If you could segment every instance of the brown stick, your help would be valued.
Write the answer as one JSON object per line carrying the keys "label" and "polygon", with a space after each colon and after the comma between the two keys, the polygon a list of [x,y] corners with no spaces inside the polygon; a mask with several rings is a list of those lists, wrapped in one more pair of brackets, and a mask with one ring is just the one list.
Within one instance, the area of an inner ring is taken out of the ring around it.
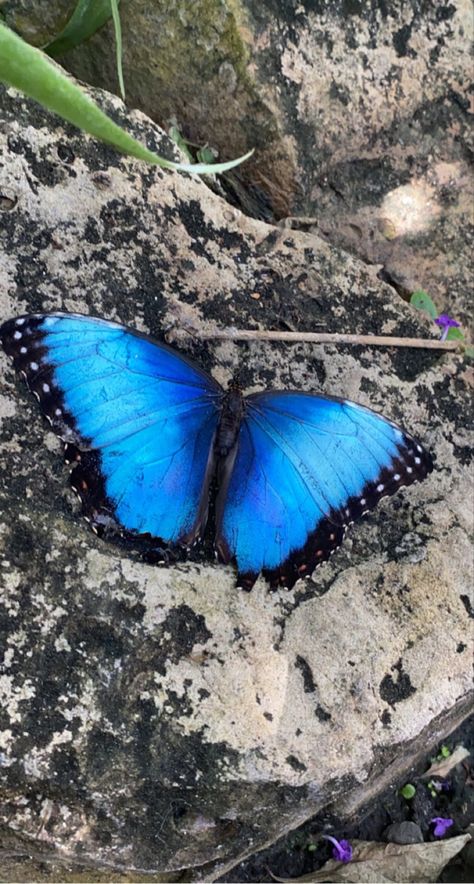
{"label": "brown stick", "polygon": [[401,347],[434,349],[446,351],[455,351],[461,342],[457,340],[443,341],[434,339],[382,336],[330,333],[323,333],[250,330],[226,329],[219,331],[199,332],[198,337],[207,340],[245,340],[268,341],[282,341],[292,343],[306,342],[317,343],[342,344],[393,347]]}

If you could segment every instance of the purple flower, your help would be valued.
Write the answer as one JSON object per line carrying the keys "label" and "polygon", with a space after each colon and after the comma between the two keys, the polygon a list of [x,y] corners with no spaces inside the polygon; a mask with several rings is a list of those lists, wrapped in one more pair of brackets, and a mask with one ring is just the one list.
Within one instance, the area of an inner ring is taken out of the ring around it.
{"label": "purple flower", "polygon": [[459,323],[446,314],[440,314],[434,321],[442,330],[442,332],[440,340],[442,341],[446,340],[448,333],[449,329],[453,327],[460,327]]}
{"label": "purple flower", "polygon": [[446,780],[436,781],[432,780],[431,784],[436,792],[448,791],[452,788],[450,782]]}
{"label": "purple flower", "polygon": [[340,841],[329,835],[323,835],[322,837],[326,840],[330,841],[333,845],[332,854],[333,858],[338,861],[344,863],[349,863],[352,859],[353,852],[352,847],[348,841],[344,839]]}
{"label": "purple flower", "polygon": [[434,824],[433,832],[434,836],[439,838],[443,837],[449,827],[450,828],[453,824],[453,819],[440,817],[435,817],[430,820],[430,823]]}

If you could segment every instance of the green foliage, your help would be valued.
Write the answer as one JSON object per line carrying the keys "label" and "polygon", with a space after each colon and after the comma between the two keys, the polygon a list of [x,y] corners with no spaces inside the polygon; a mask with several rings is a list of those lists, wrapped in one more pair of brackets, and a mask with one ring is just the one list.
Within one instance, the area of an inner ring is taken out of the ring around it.
{"label": "green foliage", "polygon": [[193,155],[189,148],[190,144],[184,137],[175,123],[169,128],[168,133],[169,137],[171,138],[184,154],[188,158],[189,163],[193,163],[194,161]]}
{"label": "green foliage", "polygon": [[121,25],[118,8],[119,0],[78,0],[72,15],[62,32],[53,40],[43,48],[52,57],[56,58],[68,52],[92,36],[112,16],[114,24],[116,48],[116,63],[120,92],[123,100],[125,100],[125,91],[122,67],[122,42]]}
{"label": "green foliage", "polygon": [[[420,290],[412,293],[410,300],[411,305],[428,315],[432,320],[436,321],[439,327],[443,329],[441,340],[465,342],[465,335],[460,327],[455,327],[460,325],[446,314],[438,315],[438,310],[432,299],[426,292]],[[474,359],[474,346],[469,344],[465,344],[462,351],[467,359]]]}
{"label": "green foliage", "polygon": [[438,763],[451,756],[451,751],[447,745],[443,744],[436,755],[437,756],[431,757],[431,763],[433,764]]}
{"label": "green foliage", "polygon": [[452,327],[454,328],[449,328],[447,333],[446,340],[450,341],[451,340],[464,340],[465,337],[464,334],[460,328],[456,328]]}
{"label": "green foliage", "polygon": [[410,783],[403,786],[400,790],[401,796],[407,800],[411,800],[415,796],[416,792],[416,788]]}
{"label": "green foliage", "polygon": [[188,159],[190,163],[203,163],[212,166],[215,162],[215,152],[208,145],[200,146],[188,140],[183,136],[174,120],[172,125],[169,130],[168,134],[178,146]]}
{"label": "green foliage", "polygon": [[125,100],[125,90],[122,66],[122,39],[121,24],[118,7],[119,0],[110,0],[115,33],[116,55],[116,65],[120,91],[122,99]]}
{"label": "green foliage", "polygon": [[251,155],[253,151],[235,160],[210,165],[202,163],[192,164],[175,163],[159,156],[142,145],[110,119],[58,66],[51,62],[43,52],[29,45],[6,26],[0,23],[0,79],[31,97],[47,108],[91,135],[111,144],[121,151],[149,163],[170,169],[200,174],[213,174],[226,171],[240,164]]}
{"label": "green foliage", "polygon": [[[114,6],[118,13],[117,7],[120,0],[78,0],[73,13],[61,33],[43,48],[50,56],[56,58],[68,52],[92,36],[112,15]],[[116,40],[117,38],[117,27],[116,29]]]}
{"label": "green foliage", "polygon": [[198,149],[196,155],[199,162],[211,164],[215,161],[215,155],[211,148],[206,145]]}
{"label": "green foliage", "polygon": [[433,320],[438,316],[438,311],[435,304],[427,293],[421,290],[412,293],[410,300],[410,304],[416,308],[428,314]]}

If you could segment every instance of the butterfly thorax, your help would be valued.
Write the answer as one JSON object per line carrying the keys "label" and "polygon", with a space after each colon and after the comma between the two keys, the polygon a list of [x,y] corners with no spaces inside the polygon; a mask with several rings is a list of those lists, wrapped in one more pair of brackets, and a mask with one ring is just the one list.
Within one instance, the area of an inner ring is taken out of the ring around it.
{"label": "butterfly thorax", "polygon": [[219,457],[226,457],[230,451],[234,448],[238,435],[244,411],[244,399],[241,390],[236,386],[231,386],[223,399],[221,411],[221,418],[217,430],[215,442],[215,448],[216,452]]}

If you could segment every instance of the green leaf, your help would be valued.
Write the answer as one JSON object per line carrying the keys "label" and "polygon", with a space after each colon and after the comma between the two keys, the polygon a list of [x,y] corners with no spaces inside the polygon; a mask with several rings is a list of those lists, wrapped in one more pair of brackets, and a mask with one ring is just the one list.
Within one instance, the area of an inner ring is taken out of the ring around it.
{"label": "green leaf", "polygon": [[55,64],[40,50],[29,45],[6,26],[0,23],[0,79],[31,97],[47,108],[91,135],[113,145],[116,149],[146,162],[166,168],[196,174],[214,174],[226,171],[237,166],[252,155],[253,150],[235,160],[210,165],[177,163],[164,159],[144,146],[116,124]]}
{"label": "green leaf", "polygon": [[119,0],[110,0],[115,33],[116,55],[116,62],[120,91],[122,99],[125,100],[125,89],[123,77],[122,60],[122,39],[121,24],[118,7]]}
{"label": "green leaf", "polygon": [[[216,155],[214,151],[206,145],[202,147],[191,142],[182,135],[175,121],[170,127],[168,133],[172,139],[184,153],[192,164],[198,162],[207,164],[210,166],[215,164]],[[190,148],[196,148],[194,155]]]}
{"label": "green leaf", "polygon": [[125,101],[125,91],[122,66],[122,44],[121,23],[118,8],[119,0],[78,0],[73,13],[62,32],[52,41],[43,48],[51,56],[56,58],[65,54],[89,38],[108,21],[112,15],[114,26],[116,50],[116,65],[121,97]]}
{"label": "green leaf", "polygon": [[212,150],[209,147],[205,146],[198,150],[196,154],[198,161],[207,163],[210,165],[214,163],[216,158]]}
{"label": "green leaf", "polygon": [[420,290],[412,293],[410,300],[410,304],[416,308],[428,314],[434,320],[438,315],[438,311],[434,303],[430,297],[426,292]]}
{"label": "green leaf", "polygon": [[189,142],[185,139],[176,125],[172,125],[167,132],[169,136],[181,150],[185,155],[190,163],[194,162],[193,156],[188,146]]}
{"label": "green leaf", "polygon": [[447,758],[451,755],[451,751],[450,750],[446,745],[442,745],[440,751],[439,755],[443,758]]}
{"label": "green leaf", "polygon": [[68,52],[92,36],[113,14],[113,5],[117,5],[120,0],[78,0],[73,13],[61,33],[45,46],[44,50],[51,56],[56,58]]}
{"label": "green leaf", "polygon": [[464,340],[465,336],[461,329],[454,327],[448,329],[446,340]]}
{"label": "green leaf", "polygon": [[414,797],[416,793],[416,789],[413,785],[409,783],[404,786],[400,789],[400,793],[406,800],[410,800]]}

